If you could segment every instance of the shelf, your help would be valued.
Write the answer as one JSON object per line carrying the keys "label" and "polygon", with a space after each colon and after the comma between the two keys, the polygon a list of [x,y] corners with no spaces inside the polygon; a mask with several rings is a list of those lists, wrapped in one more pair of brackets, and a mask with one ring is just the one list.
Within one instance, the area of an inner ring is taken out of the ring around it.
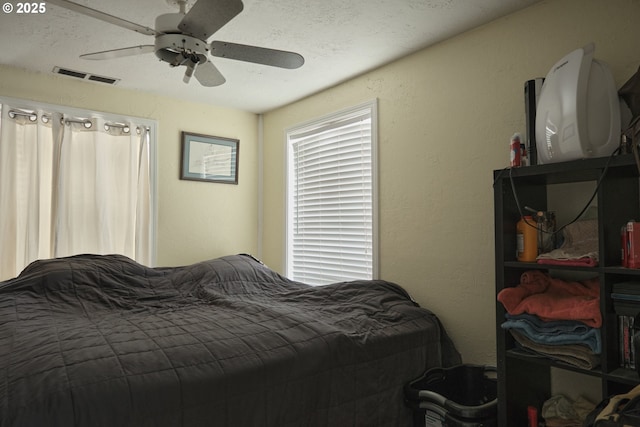
{"label": "shelf", "polygon": [[[640,280],[640,270],[620,267],[620,229],[630,219],[640,220],[640,182],[638,168],[632,155],[625,155],[493,171],[494,183],[496,296],[505,288],[517,285],[522,273],[528,270],[547,272],[554,276],[575,280],[596,276],[600,282],[600,310],[603,322],[600,330],[602,342],[601,364],[597,369],[587,370],[553,360],[543,355],[535,355],[519,350],[510,334],[501,328],[505,312],[504,307],[496,301],[496,327],[498,386],[498,427],[527,424],[527,407],[533,405],[539,409],[555,390],[552,378],[560,370],[569,371],[599,380],[602,397],[627,391],[640,382],[640,377],[635,370],[620,368],[619,327],[618,316],[610,293],[615,284],[625,281]],[[515,250],[517,243],[516,224],[521,214],[520,206],[534,206],[542,210],[550,209],[563,214],[573,214],[576,207],[564,199],[553,196],[568,189],[555,185],[588,182],[597,182],[594,204],[597,208],[599,265],[594,267],[541,264],[534,262],[520,262],[515,259]]]}
{"label": "shelf", "polygon": [[549,164],[498,170],[494,172],[494,180],[501,178],[522,178],[526,177],[533,178],[539,177],[538,182],[542,184],[554,184],[595,180],[599,178],[603,169],[608,165],[609,169],[617,169],[627,176],[638,176],[638,168],[635,162],[633,155],[628,155],[621,155],[610,158],[606,157],[588,159],[566,162],[562,162]]}
{"label": "shelf", "polygon": [[636,276],[640,276],[640,269],[632,269],[619,266],[614,266],[610,267],[603,267],[603,271],[606,273],[621,275]]}
{"label": "shelf", "polygon": [[506,357],[527,361],[527,362],[575,372],[582,374],[614,381],[626,383],[632,385],[636,385],[640,380],[640,376],[636,370],[622,368],[618,368],[608,373],[604,373],[601,369],[597,368],[590,370],[584,369],[564,363],[555,361],[545,356],[533,354],[516,349],[511,349],[506,352]]}
{"label": "shelf", "polygon": [[[573,266],[563,265],[559,265],[541,264],[533,262],[507,261],[503,262],[504,267],[509,268],[515,268],[535,270],[563,270],[570,271],[589,272],[598,273],[599,267]],[[639,272],[640,275],[640,270],[636,270]]]}
{"label": "shelf", "polygon": [[565,363],[553,360],[547,357],[526,352],[516,349],[511,349],[506,352],[507,357],[525,360],[531,363],[539,364],[551,367],[554,367],[596,377],[603,377],[603,372],[598,368],[590,370],[581,368]]}
{"label": "shelf", "polygon": [[638,372],[630,369],[619,368],[609,373],[604,375],[606,379],[627,383],[632,386],[637,384],[640,380]]}
{"label": "shelf", "polygon": [[597,273],[601,271],[604,273],[608,273],[620,275],[640,276],[640,269],[633,269],[620,266],[611,266],[607,267],[599,266],[592,267],[582,266],[556,265],[546,264],[541,264],[534,262],[505,261],[502,263],[505,268],[516,268],[526,270],[526,269],[533,270],[561,270],[583,272],[590,272]]}

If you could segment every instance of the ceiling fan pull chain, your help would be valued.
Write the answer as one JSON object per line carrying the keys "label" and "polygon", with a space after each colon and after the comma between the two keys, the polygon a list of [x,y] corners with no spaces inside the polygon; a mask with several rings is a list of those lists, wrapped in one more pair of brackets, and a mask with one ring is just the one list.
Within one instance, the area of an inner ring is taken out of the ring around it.
{"label": "ceiling fan pull chain", "polygon": [[196,65],[193,61],[189,61],[188,65],[187,63],[187,68],[184,75],[183,80],[184,83],[189,83],[190,80],[194,72]]}

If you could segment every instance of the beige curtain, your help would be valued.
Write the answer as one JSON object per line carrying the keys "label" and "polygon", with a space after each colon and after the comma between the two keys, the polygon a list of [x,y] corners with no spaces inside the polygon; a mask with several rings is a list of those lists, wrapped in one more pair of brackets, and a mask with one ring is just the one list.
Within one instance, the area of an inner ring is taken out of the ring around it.
{"label": "beige curtain", "polygon": [[100,118],[64,118],[61,114],[35,111],[36,121],[33,116],[10,114],[12,107],[3,104],[0,122],[0,281],[16,276],[28,264],[37,259],[67,256],[84,253],[108,254],[113,253],[122,254],[148,266],[151,260],[151,208],[149,138],[148,129],[133,123],[110,123]]}

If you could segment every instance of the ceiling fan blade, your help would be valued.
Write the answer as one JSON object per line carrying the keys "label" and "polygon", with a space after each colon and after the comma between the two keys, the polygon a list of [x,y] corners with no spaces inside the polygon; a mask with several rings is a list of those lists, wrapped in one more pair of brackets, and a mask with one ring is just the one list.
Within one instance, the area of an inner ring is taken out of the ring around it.
{"label": "ceiling fan blade", "polygon": [[163,33],[157,32],[151,28],[140,25],[97,10],[89,7],[66,0],[47,0],[47,3],[53,4],[75,12],[101,20],[142,34],[149,35],[160,35]]}
{"label": "ceiling fan blade", "polygon": [[151,53],[155,51],[155,45],[142,45],[140,46],[130,47],[104,51],[91,53],[80,55],[80,58],[92,60],[100,60],[131,56],[142,54]]}
{"label": "ceiling fan blade", "polygon": [[243,4],[241,0],[198,0],[191,8],[179,24],[179,29],[184,33],[197,38],[204,41],[221,28],[243,10]]}
{"label": "ceiling fan blade", "polygon": [[297,53],[234,43],[218,41],[211,42],[211,54],[214,56],[272,66],[283,68],[292,69],[298,68],[304,64],[304,58]]}
{"label": "ceiling fan blade", "polygon": [[196,78],[203,86],[208,87],[218,86],[223,84],[226,80],[217,68],[209,61],[204,63],[198,64],[195,70],[194,74]]}

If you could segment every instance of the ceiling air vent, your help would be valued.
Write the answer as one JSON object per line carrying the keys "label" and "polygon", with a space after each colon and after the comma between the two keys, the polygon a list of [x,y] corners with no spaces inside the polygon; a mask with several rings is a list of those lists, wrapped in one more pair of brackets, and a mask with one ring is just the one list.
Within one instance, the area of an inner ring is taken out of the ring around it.
{"label": "ceiling air vent", "polygon": [[54,73],[58,74],[72,77],[85,80],[94,81],[107,84],[112,85],[116,84],[119,80],[119,79],[97,75],[79,71],[73,70],[55,66],[53,70]]}

